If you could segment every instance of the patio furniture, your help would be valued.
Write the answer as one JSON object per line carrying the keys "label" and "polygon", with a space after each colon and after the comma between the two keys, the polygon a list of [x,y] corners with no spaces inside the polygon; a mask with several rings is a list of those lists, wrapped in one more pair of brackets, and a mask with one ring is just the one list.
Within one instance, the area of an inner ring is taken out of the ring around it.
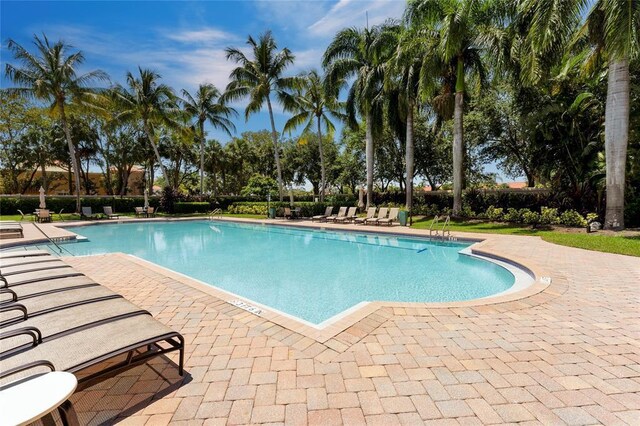
{"label": "patio furniture", "polygon": [[135,215],[137,217],[146,216],[146,213],[143,207],[134,207]]}
{"label": "patio furniture", "polygon": [[366,221],[374,218],[377,208],[375,207],[370,207],[367,211],[366,217],[363,217],[355,218],[354,221],[355,224],[361,223],[362,224],[366,223]]}
{"label": "patio furniture", "polygon": [[[184,341],[182,336],[152,318],[148,312],[129,302],[120,295],[80,274],[75,277],[34,281],[26,285],[11,285],[0,289],[2,297],[12,296],[12,300],[0,303],[3,321],[0,325],[0,337],[3,351],[0,360],[0,385],[7,383],[7,377],[11,375],[15,378],[29,376],[42,370],[43,365],[53,369],[75,373],[91,368],[79,381],[83,386],[88,386],[98,380],[144,362],[153,357],[173,351],[180,351],[178,366],[179,374],[183,375]],[[26,344],[24,337],[30,338]],[[101,363],[99,370],[94,368]],[[126,357],[113,358],[122,355]]]}
{"label": "patio furniture", "polygon": [[[50,413],[57,410],[64,425],[80,425],[72,405],[68,399],[76,389],[78,382],[73,374],[60,371],[53,371],[48,373],[37,375],[25,380],[15,380],[0,388],[0,409],[2,413],[0,425],[26,425],[46,416],[50,417],[43,424],[54,424]],[[53,369],[51,364],[45,361],[44,365],[48,365]]]}
{"label": "patio furniture", "polygon": [[38,222],[42,223],[45,222],[51,222],[52,218],[50,211],[51,210],[45,209],[39,209],[37,218]]}
{"label": "patio furniture", "polygon": [[[111,376],[159,355],[174,351],[180,351],[178,366],[179,375],[183,375],[184,350],[184,337],[147,315],[125,318],[121,318],[77,331],[38,343],[36,339],[29,349],[14,353],[0,360],[0,370],[4,374],[13,373],[22,366],[43,359],[48,360],[56,370],[74,373],[99,365],[120,355],[127,355],[120,361],[107,364],[101,369],[82,376],[79,381],[80,385],[87,387],[106,376]],[[23,370],[14,374],[23,377],[33,374]],[[0,378],[0,386],[4,383]]]}
{"label": "patio furniture", "polygon": [[16,250],[14,251],[0,252],[0,259],[12,259],[28,257],[51,256],[51,253],[45,250]]}
{"label": "patio furniture", "polygon": [[89,207],[82,207],[81,210],[81,218],[93,219],[98,217],[98,214],[94,214],[92,213],[92,209],[89,205]]}
{"label": "patio furniture", "polygon": [[[149,312],[140,308],[123,298],[113,298],[86,302],[82,304],[78,304],[68,307],[39,314],[27,313],[27,318],[17,318],[12,322],[2,326],[2,333],[15,332],[31,328],[38,328],[37,336],[38,340],[46,341],[98,325],[119,319],[145,315],[150,316]],[[22,341],[9,348],[9,344],[3,344],[3,355],[25,349],[25,342]],[[94,285],[98,288],[105,288],[98,284]]]}
{"label": "patio furniture", "polygon": [[0,274],[5,277],[14,275],[46,270],[50,270],[62,268],[67,268],[70,266],[58,259],[47,262],[20,264],[6,265],[3,261],[0,267]]}
{"label": "patio furniture", "polygon": [[376,223],[379,225],[382,224],[386,224],[390,227],[394,222],[398,220],[398,217],[400,209],[398,208],[391,208],[389,213],[389,217],[385,218],[378,219]]}
{"label": "patio furniture", "polygon": [[331,220],[332,221],[339,217],[343,217],[346,216],[347,208],[348,207],[340,207],[338,212],[336,215],[332,215],[326,218],[327,221]]}
{"label": "patio furniture", "polygon": [[13,266],[33,264],[42,264],[52,262],[59,262],[60,260],[58,257],[49,255],[50,256],[36,256],[30,257],[8,258],[1,258],[2,262],[0,263],[0,267],[4,268]]}
{"label": "patio furniture", "polygon": [[8,276],[9,277],[0,276],[0,288],[11,287],[13,286],[27,284],[40,281],[61,278],[66,278],[83,275],[72,268],[68,266],[63,268],[58,268],[51,270],[44,270],[24,273]]}
{"label": "patio furniture", "polygon": [[348,211],[345,216],[341,217],[336,217],[334,220],[335,223],[344,223],[353,220],[356,216],[357,211],[357,207],[349,207]]}
{"label": "patio furniture", "polygon": [[379,220],[387,217],[388,211],[389,209],[385,207],[381,207],[378,212],[378,216],[374,218],[369,218],[365,219],[365,224],[374,223],[377,225]]}
{"label": "patio furniture", "polygon": [[119,218],[119,215],[113,213],[113,210],[111,206],[103,206],[103,211],[105,216],[109,219],[115,219]]}
{"label": "patio furniture", "polygon": [[148,207],[146,212],[146,216],[149,217],[155,217],[156,209],[153,207]]}
{"label": "patio furniture", "polygon": [[284,210],[284,217],[287,219],[295,219],[300,217],[301,210],[298,208],[293,208],[285,207]]}
{"label": "patio furniture", "polygon": [[14,221],[0,221],[0,236],[3,238],[23,238],[24,234],[22,225],[18,222]]}
{"label": "patio furniture", "polygon": [[322,215],[316,215],[311,217],[312,222],[317,220],[320,221],[326,221],[327,217],[331,216],[333,210],[333,206],[328,206],[327,208],[326,206],[325,213]]}

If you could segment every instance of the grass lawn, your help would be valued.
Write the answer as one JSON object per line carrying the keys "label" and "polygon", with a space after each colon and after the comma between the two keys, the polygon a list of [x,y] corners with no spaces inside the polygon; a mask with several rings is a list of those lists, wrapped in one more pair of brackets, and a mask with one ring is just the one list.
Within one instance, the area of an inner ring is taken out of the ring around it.
{"label": "grass lawn", "polygon": [[[530,227],[521,225],[501,223],[452,220],[450,224],[451,231],[458,232],[468,232],[502,234],[539,236],[546,241],[557,244],[585,249],[640,257],[640,235],[615,235],[600,233],[575,232],[575,230],[556,230],[534,229]],[[414,218],[413,227],[419,229],[430,229],[432,218]]]}

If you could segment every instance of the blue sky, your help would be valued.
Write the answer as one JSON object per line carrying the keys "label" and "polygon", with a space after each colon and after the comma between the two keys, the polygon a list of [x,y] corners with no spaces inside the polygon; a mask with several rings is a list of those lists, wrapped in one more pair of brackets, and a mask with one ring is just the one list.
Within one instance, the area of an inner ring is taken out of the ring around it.
{"label": "blue sky", "polygon": [[[52,40],[62,39],[84,52],[86,58],[85,71],[98,68],[106,71],[114,82],[122,83],[127,70],[136,71],[138,65],[154,69],[162,75],[164,82],[170,85],[179,93],[182,88],[192,91],[202,82],[214,83],[222,91],[228,82],[228,74],[235,65],[224,58],[224,48],[229,46],[244,47],[248,35],[257,35],[269,29],[273,32],[279,47],[288,47],[296,55],[296,62],[288,71],[292,74],[315,67],[320,68],[321,55],[336,31],[348,26],[365,26],[368,11],[370,26],[391,17],[400,17],[405,6],[405,0],[324,0],[292,1],[288,0],[240,1],[9,1],[1,0],[0,5],[0,35],[2,40],[1,59],[3,63],[13,60],[6,49],[6,40],[11,38],[26,47],[30,45],[33,34],[45,33]],[[241,114],[235,121],[238,132],[268,128],[268,116],[265,112],[252,117],[246,122]],[[283,128],[287,116],[277,107],[276,124],[278,131]],[[210,135],[225,143],[229,138],[223,133],[211,130]],[[243,114],[243,103],[239,103],[236,108]],[[3,76],[2,85],[6,88],[9,83]]]}

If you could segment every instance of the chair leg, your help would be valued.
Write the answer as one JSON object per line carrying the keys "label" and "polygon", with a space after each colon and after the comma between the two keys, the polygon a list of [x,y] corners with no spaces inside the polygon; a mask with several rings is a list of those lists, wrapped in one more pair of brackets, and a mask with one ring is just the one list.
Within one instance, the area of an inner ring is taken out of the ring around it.
{"label": "chair leg", "polygon": [[63,425],[68,426],[79,426],[79,422],[74,408],[70,401],[66,400],[62,405],[58,407],[58,411],[62,421]]}

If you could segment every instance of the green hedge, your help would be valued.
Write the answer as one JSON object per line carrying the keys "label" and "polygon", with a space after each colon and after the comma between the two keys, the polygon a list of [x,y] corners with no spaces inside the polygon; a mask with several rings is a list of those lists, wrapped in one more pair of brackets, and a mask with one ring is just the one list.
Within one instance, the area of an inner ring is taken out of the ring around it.
{"label": "green hedge", "polygon": [[[343,206],[354,206],[350,203],[339,204],[337,203],[319,203],[302,201],[293,203],[295,208],[300,208],[301,216],[306,217],[323,214],[326,208],[330,205],[334,207],[334,213],[337,212],[337,208]],[[235,214],[244,214],[267,215],[268,203],[266,202],[238,202],[229,206],[228,211]],[[269,207],[276,207],[276,216],[284,216],[284,208],[290,205],[288,202],[271,202]]]}
{"label": "green hedge", "polygon": [[178,214],[182,214],[205,213],[211,211],[211,204],[208,202],[178,202],[174,204],[174,212]]}
{"label": "green hedge", "polygon": [[[122,198],[96,197],[81,198],[82,207],[91,207],[94,212],[102,213],[104,206],[111,206],[116,213],[134,213],[134,207],[144,205],[144,197],[126,197]],[[39,197],[0,197],[0,212],[4,215],[18,214],[18,210],[22,210],[23,213],[28,214],[39,208]],[[72,197],[46,197],[46,204],[48,209],[58,213],[63,208],[65,213],[71,213],[75,212],[76,200]],[[158,207],[159,203],[158,199],[150,196],[149,201],[150,206],[154,207]]]}

